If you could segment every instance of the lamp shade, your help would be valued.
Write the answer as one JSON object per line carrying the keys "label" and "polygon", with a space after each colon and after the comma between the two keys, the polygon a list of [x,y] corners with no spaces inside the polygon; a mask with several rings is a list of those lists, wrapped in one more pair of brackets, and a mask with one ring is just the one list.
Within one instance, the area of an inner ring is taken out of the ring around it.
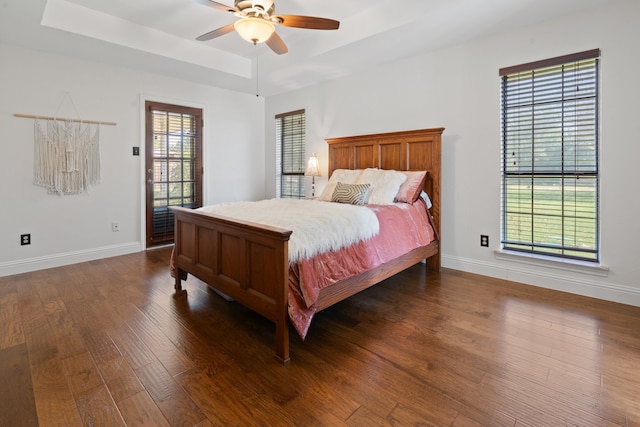
{"label": "lamp shade", "polygon": [[234,24],[234,28],[242,38],[255,44],[264,42],[269,39],[275,30],[275,25],[272,23],[264,19],[252,17],[248,17],[237,20]]}
{"label": "lamp shade", "polygon": [[310,176],[320,176],[320,171],[318,159],[315,153],[309,158],[305,174],[305,175]]}

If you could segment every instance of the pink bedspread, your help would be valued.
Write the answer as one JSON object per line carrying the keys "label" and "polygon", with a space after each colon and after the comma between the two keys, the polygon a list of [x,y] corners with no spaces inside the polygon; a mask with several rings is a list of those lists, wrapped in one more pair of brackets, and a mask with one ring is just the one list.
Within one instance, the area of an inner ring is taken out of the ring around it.
{"label": "pink bedspread", "polygon": [[[346,278],[377,267],[384,263],[407,253],[414,249],[428,244],[437,238],[423,199],[419,199],[415,204],[399,203],[392,205],[367,206],[377,215],[380,227],[379,233],[371,239],[334,251],[327,252],[291,265],[289,271],[289,290],[288,309],[290,319],[301,338],[304,339],[317,308],[316,303],[320,290]],[[175,276],[174,255],[172,252],[170,263],[171,277]],[[181,279],[186,280],[188,274],[184,273]]]}
{"label": "pink bedspread", "polygon": [[348,277],[364,272],[409,252],[414,249],[429,244],[436,237],[424,203],[421,198],[415,204],[399,203],[392,205],[368,206],[375,212],[380,224],[380,233],[370,239],[336,251],[326,252],[310,259],[305,259],[291,266],[289,277],[289,316],[299,335],[304,339],[317,308],[316,303],[320,290]]}

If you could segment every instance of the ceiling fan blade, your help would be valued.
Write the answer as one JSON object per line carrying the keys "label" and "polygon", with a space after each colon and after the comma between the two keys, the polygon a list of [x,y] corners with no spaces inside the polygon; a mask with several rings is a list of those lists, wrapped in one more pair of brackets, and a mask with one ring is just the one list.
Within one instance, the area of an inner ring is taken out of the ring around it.
{"label": "ceiling fan blade", "polygon": [[274,32],[265,43],[276,53],[280,55],[288,52],[288,48],[284,42],[276,32]]}
{"label": "ceiling fan blade", "polygon": [[228,6],[218,2],[211,0],[192,0],[192,1],[218,9],[227,12],[232,13],[237,11],[238,10],[234,7]]}
{"label": "ceiling fan blade", "polygon": [[201,41],[205,41],[210,40],[215,38],[229,33],[235,30],[234,25],[235,24],[229,24],[225,26],[224,26],[212,31],[206,33],[196,38],[196,40]]}
{"label": "ceiling fan blade", "polygon": [[280,25],[291,27],[324,30],[334,30],[338,29],[340,24],[339,21],[325,18],[291,15],[277,15],[276,18],[280,21]]}

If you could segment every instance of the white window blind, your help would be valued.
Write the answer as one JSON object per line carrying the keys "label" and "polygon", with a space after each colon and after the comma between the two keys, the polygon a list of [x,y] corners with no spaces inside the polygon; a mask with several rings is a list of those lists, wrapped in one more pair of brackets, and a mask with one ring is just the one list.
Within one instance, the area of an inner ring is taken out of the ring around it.
{"label": "white window blind", "polygon": [[595,261],[599,260],[599,246],[598,105],[598,69],[600,50],[596,49],[541,61],[501,69],[502,99],[502,245],[505,249],[568,258]]}
{"label": "white window blind", "polygon": [[305,198],[305,178],[304,174],[306,166],[305,160],[306,144],[305,134],[306,130],[305,110],[299,110],[291,112],[277,115],[276,117],[276,191],[277,197],[286,198]]}

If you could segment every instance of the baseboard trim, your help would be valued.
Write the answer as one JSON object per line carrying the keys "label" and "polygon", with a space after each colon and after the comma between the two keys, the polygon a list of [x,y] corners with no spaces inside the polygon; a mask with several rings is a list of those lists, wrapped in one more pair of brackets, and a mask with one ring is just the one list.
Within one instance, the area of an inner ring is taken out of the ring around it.
{"label": "baseboard trim", "polygon": [[[525,264],[508,264],[485,262],[442,254],[442,267],[518,282],[539,287],[561,291],[640,307],[640,289],[583,278],[550,272],[542,269],[535,269]],[[141,242],[132,242],[124,244],[58,254],[0,263],[0,277],[40,270],[116,256],[139,252],[144,249]]]}
{"label": "baseboard trim", "polygon": [[485,262],[472,259],[468,259],[441,254],[442,267],[518,282],[526,284],[575,294],[640,307],[640,289],[602,281],[594,280],[592,276],[583,278],[576,274],[572,275],[540,268],[536,268],[530,265],[519,263],[509,263]]}
{"label": "baseboard trim", "polygon": [[57,267],[99,259],[139,252],[143,250],[142,242],[132,242],[123,244],[63,253],[25,259],[0,263],[0,277]]}

